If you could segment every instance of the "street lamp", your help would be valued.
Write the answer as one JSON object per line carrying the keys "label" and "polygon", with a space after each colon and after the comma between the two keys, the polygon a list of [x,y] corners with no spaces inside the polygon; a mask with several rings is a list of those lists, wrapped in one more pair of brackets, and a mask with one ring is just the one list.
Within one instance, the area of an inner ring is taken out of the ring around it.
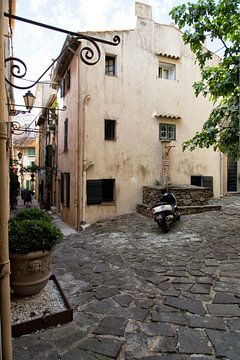
{"label": "street lamp", "polygon": [[23,96],[26,109],[30,111],[32,108],[35,100],[35,96],[32,94],[30,90]]}

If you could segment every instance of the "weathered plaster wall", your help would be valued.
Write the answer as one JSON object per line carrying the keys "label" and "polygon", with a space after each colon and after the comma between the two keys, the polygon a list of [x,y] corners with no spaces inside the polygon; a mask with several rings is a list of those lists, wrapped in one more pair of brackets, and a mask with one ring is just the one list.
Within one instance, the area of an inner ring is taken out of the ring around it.
{"label": "weathered plaster wall", "polygon": [[[76,221],[76,202],[81,201],[77,197],[76,187],[77,179],[82,176],[76,163],[78,151],[77,138],[78,116],[80,120],[80,130],[84,120],[86,129],[86,163],[94,163],[87,171],[87,179],[115,179],[115,203],[111,204],[92,205],[86,207],[86,222],[92,222],[102,218],[135,211],[137,203],[141,202],[143,186],[153,185],[156,180],[161,180],[162,172],[162,145],[159,139],[159,123],[176,124],[176,141],[171,142],[172,147],[169,156],[171,180],[176,184],[190,184],[191,175],[214,176],[214,194],[217,198],[224,186],[221,180],[224,173],[219,154],[209,150],[198,150],[194,152],[182,152],[182,143],[193,136],[207,118],[212,106],[207,99],[200,96],[196,99],[192,86],[193,82],[200,79],[199,71],[189,47],[183,44],[181,32],[173,26],[156,24],[151,17],[151,8],[143,4],[137,4],[138,18],[135,30],[89,33],[94,36],[112,41],[114,35],[119,34],[121,41],[119,46],[100,45],[102,57],[96,66],[88,66],[81,62],[79,78],[77,71],[77,56],[73,57],[71,68],[71,88],[64,101],[68,108],[65,114],[61,114],[59,125],[59,169],[71,172],[71,209],[61,209],[64,217],[70,224]],[[176,64],[176,80],[166,80],[158,77],[158,66],[159,60]],[[104,119],[116,119],[116,141],[104,141]],[[105,54],[116,55],[116,76],[105,76]],[[69,153],[63,153],[63,130],[64,116],[69,118]],[[181,119],[165,119],[161,115],[178,115]],[[90,96],[85,113],[83,109],[84,97]],[[219,60],[214,56],[212,63]],[[172,57],[162,56],[166,53]]]}
{"label": "weathered plaster wall", "polygon": [[[87,179],[116,178],[116,203],[112,205],[87,206],[87,218],[92,221],[102,217],[134,211],[141,198],[143,185],[153,185],[156,179],[160,180],[162,168],[161,143],[159,139],[159,122],[165,123],[176,124],[177,140],[171,142],[172,148],[169,154],[171,178],[173,183],[182,184],[189,184],[191,175],[203,175],[214,176],[214,196],[220,196],[219,174],[219,155],[210,150],[199,150],[193,153],[188,151],[182,153],[182,145],[183,141],[193,136],[197,130],[200,130],[211,109],[211,104],[204,98],[200,97],[196,99],[192,86],[193,82],[200,79],[199,71],[195,63],[195,59],[189,48],[183,44],[180,31],[172,26],[155,24],[148,14],[146,18],[138,18],[137,26],[135,30],[124,31],[120,33],[121,45],[116,47],[103,46],[103,52],[117,56],[117,75],[112,77],[104,75],[104,54],[97,66],[89,68],[82,64],[81,68],[82,90],[84,94],[90,94],[91,99],[88,106],[88,112],[86,124],[87,132],[87,160],[95,162],[87,174]],[[176,64],[176,80],[166,80],[158,78],[158,61],[163,61]],[[117,119],[117,139],[113,141],[104,141],[104,119]],[[167,119],[155,116],[157,114],[170,114],[180,116],[182,119]],[[94,34],[110,40],[114,37],[115,32]],[[156,55],[160,53],[180,57],[177,60]]]}

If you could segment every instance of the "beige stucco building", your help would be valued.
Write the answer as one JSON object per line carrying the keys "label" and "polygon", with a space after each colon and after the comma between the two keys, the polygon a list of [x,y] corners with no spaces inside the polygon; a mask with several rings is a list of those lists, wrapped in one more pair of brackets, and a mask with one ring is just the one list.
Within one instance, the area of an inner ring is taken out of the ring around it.
{"label": "beige stucco building", "polygon": [[[97,32],[86,34],[111,41],[116,34],[122,39],[118,47],[100,44],[101,60],[95,66],[88,66],[81,61],[80,54],[85,45],[91,46],[91,43],[73,41],[57,63],[52,81],[61,81],[62,86],[59,92],[59,106],[67,106],[65,113],[59,113],[58,130],[58,209],[64,221],[77,228],[83,223],[135,211],[137,203],[141,202],[143,186],[170,181],[174,184],[191,184],[194,179],[201,182],[206,180],[213,188],[214,196],[219,197],[227,191],[227,163],[221,154],[210,149],[200,149],[193,152],[182,150],[182,143],[200,130],[212,108],[212,104],[202,96],[196,98],[191,84],[200,79],[199,69],[195,61],[195,57],[188,46],[183,44],[182,33],[174,26],[155,23],[152,18],[151,7],[141,3],[135,3],[137,19],[136,28],[132,30]],[[218,63],[218,57],[214,55],[211,63]],[[70,43],[67,37],[64,47]]]}

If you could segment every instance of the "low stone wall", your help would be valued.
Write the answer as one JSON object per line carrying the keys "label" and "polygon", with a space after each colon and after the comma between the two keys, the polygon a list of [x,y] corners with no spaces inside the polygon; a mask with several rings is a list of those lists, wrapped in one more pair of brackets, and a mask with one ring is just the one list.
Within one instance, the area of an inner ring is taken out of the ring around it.
{"label": "low stone wall", "polygon": [[[171,187],[171,191],[175,196],[177,200],[178,206],[200,206],[207,205],[209,200],[212,198],[212,193],[210,189],[204,187],[200,187],[191,185],[180,185]],[[162,186],[144,186],[143,189],[143,204],[149,205],[149,207],[153,206],[157,202],[158,202],[161,196],[166,190],[166,188]]]}
{"label": "low stone wall", "polygon": [[[201,206],[179,206],[178,208],[181,214],[182,215],[186,215],[191,214],[204,212],[209,211],[217,211],[221,210],[221,206],[219,205],[203,205]],[[143,215],[154,218],[151,207],[145,204],[137,204],[137,206],[136,210]]]}

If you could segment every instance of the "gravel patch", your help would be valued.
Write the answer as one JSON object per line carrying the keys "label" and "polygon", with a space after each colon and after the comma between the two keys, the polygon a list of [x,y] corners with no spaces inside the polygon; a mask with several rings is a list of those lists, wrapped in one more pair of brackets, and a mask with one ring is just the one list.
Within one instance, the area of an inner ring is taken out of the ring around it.
{"label": "gravel patch", "polygon": [[50,279],[48,283],[43,290],[39,293],[31,296],[23,297],[16,297],[11,300],[11,305],[12,325],[18,324],[60,312],[66,310],[66,307],[63,299],[54,281]]}

